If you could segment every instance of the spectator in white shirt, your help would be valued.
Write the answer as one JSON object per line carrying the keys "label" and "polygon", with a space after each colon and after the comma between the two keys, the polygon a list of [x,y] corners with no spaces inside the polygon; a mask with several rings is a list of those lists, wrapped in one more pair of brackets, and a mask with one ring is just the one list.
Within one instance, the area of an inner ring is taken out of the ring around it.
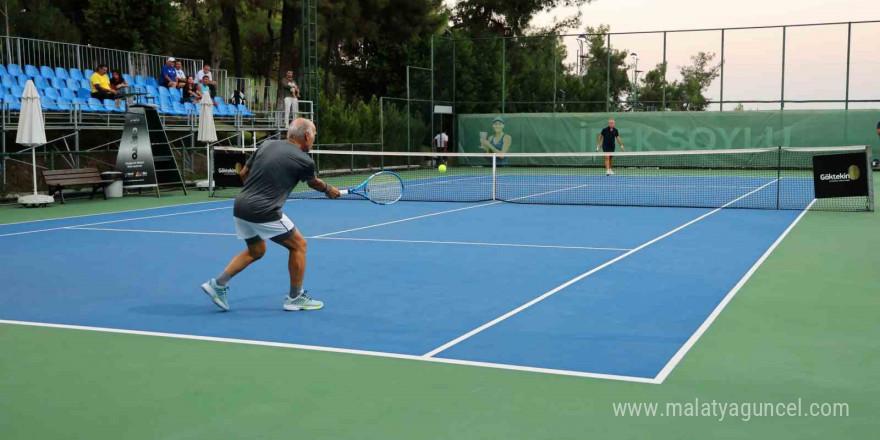
{"label": "spectator in white shirt", "polygon": [[[216,96],[216,81],[214,81],[213,76],[211,70],[211,65],[205,64],[202,69],[197,73],[195,78],[197,83],[204,85],[207,84],[210,89],[211,96]],[[203,78],[208,78],[208,82],[206,84],[203,80]]]}
{"label": "spectator in white shirt", "polygon": [[177,88],[185,88],[187,85],[187,77],[183,69],[182,62],[180,61],[176,61],[175,69],[176,69]]}

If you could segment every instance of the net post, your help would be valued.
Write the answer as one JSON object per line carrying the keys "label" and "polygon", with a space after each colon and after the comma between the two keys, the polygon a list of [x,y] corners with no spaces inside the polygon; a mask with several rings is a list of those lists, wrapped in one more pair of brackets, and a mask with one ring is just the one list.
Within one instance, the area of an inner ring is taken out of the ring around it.
{"label": "net post", "polygon": [[213,149],[210,143],[206,143],[207,153],[207,163],[208,185],[208,190],[209,198],[213,197],[214,195],[213,174],[213,170],[212,166],[213,162]]}
{"label": "net post", "polygon": [[867,210],[872,213],[875,209],[874,198],[874,189],[873,176],[874,172],[872,166],[872,149],[870,145],[865,145],[866,157],[866,171],[868,179],[868,189]]}
{"label": "net post", "polygon": [[776,209],[779,210],[781,205],[780,196],[781,198],[781,164],[783,148],[780,145],[777,149],[777,166],[776,168],[777,172],[777,176],[776,180],[775,185],[777,189],[776,193]]}
{"label": "net post", "polygon": [[497,162],[496,157],[497,159],[496,153],[493,152],[491,161],[492,163],[492,199],[493,201],[497,200],[496,190],[497,174]]}

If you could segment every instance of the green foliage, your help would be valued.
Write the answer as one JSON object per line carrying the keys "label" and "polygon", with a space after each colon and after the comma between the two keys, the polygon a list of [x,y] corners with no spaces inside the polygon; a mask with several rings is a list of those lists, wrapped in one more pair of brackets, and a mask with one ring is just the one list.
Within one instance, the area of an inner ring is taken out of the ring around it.
{"label": "green foliage", "polygon": [[124,50],[142,51],[152,53],[164,53],[179,36],[179,8],[172,5],[171,0],[91,0],[85,11],[86,26],[85,33],[85,40],[93,45]]}
{"label": "green foliage", "polygon": [[78,41],[80,37],[80,31],[65,15],[65,11],[55,3],[66,3],[52,0],[8,0],[10,35],[29,38],[59,41]]}
{"label": "green foliage", "polygon": [[660,64],[646,73],[639,91],[639,101],[662,111],[663,91],[664,84],[666,88],[666,110],[701,111],[706,110],[711,101],[703,93],[719,75],[720,65],[711,63],[715,57],[714,53],[699,52],[691,57],[692,65],[680,67],[681,80],[669,82],[665,80],[665,74],[668,66]]}

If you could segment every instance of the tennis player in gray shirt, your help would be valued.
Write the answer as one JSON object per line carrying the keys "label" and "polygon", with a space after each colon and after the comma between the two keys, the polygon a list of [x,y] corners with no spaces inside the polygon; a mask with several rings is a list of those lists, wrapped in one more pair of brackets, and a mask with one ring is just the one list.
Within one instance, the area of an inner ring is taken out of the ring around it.
{"label": "tennis player in gray shirt", "polygon": [[226,311],[230,310],[227,299],[228,285],[231,278],[262,257],[266,251],[266,238],[288,249],[289,255],[290,292],[283,305],[284,311],[315,310],[323,308],[323,302],[310,298],[302,287],[306,260],[306,240],[282,210],[290,193],[299,182],[306,182],[308,186],[332,199],[339,198],[339,190],[316,177],[316,165],[308,153],[315,142],[316,130],[313,122],[299,117],[291,123],[285,140],[268,141],[252,155],[240,172],[244,185],[236,198],[233,211],[236,235],[246,243],[247,249],[234,257],[221,274],[200,286],[217,306]]}

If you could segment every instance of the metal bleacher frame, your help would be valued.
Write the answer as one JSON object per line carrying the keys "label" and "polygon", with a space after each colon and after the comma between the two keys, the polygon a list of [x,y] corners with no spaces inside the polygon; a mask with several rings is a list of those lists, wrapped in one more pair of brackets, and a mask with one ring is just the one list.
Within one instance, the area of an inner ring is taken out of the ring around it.
{"label": "metal bleacher frame", "polygon": [[[0,65],[18,64],[24,71],[26,65],[68,69],[75,68],[84,71],[102,63],[125,74],[156,77],[169,55],[149,54],[74,44],[17,37],[0,37]],[[53,139],[43,147],[37,149],[37,155],[42,157],[40,168],[55,168],[57,157],[71,168],[80,168],[81,157],[88,157],[112,168],[113,164],[94,158],[96,153],[114,152],[118,147],[118,140],[98,145],[81,145],[82,135],[87,132],[122,132],[125,120],[125,113],[86,112],[75,103],[69,109],[61,111],[44,111],[47,134]],[[254,116],[237,113],[231,116],[214,115],[216,129],[225,146],[246,146],[245,133],[250,133],[253,145],[270,136],[275,137],[286,129],[280,109],[275,108],[274,101],[255,102],[269,93],[261,93],[260,86],[274,91],[274,86],[261,86],[250,80],[241,82],[252,89],[245,90],[249,110]],[[192,172],[195,156],[205,156],[204,144],[196,141],[198,126],[198,114],[162,115],[160,117],[176,153],[180,155],[184,170]],[[4,194],[6,188],[8,162],[29,162],[30,153],[10,142],[17,128],[19,113],[11,109],[9,103],[1,103],[0,108],[0,180]],[[228,99],[233,81],[225,69],[212,69],[217,86],[218,96]],[[202,69],[205,61],[175,57],[183,63],[185,72],[196,72]],[[300,116],[313,119],[315,114],[314,104],[310,101],[299,101]]]}

